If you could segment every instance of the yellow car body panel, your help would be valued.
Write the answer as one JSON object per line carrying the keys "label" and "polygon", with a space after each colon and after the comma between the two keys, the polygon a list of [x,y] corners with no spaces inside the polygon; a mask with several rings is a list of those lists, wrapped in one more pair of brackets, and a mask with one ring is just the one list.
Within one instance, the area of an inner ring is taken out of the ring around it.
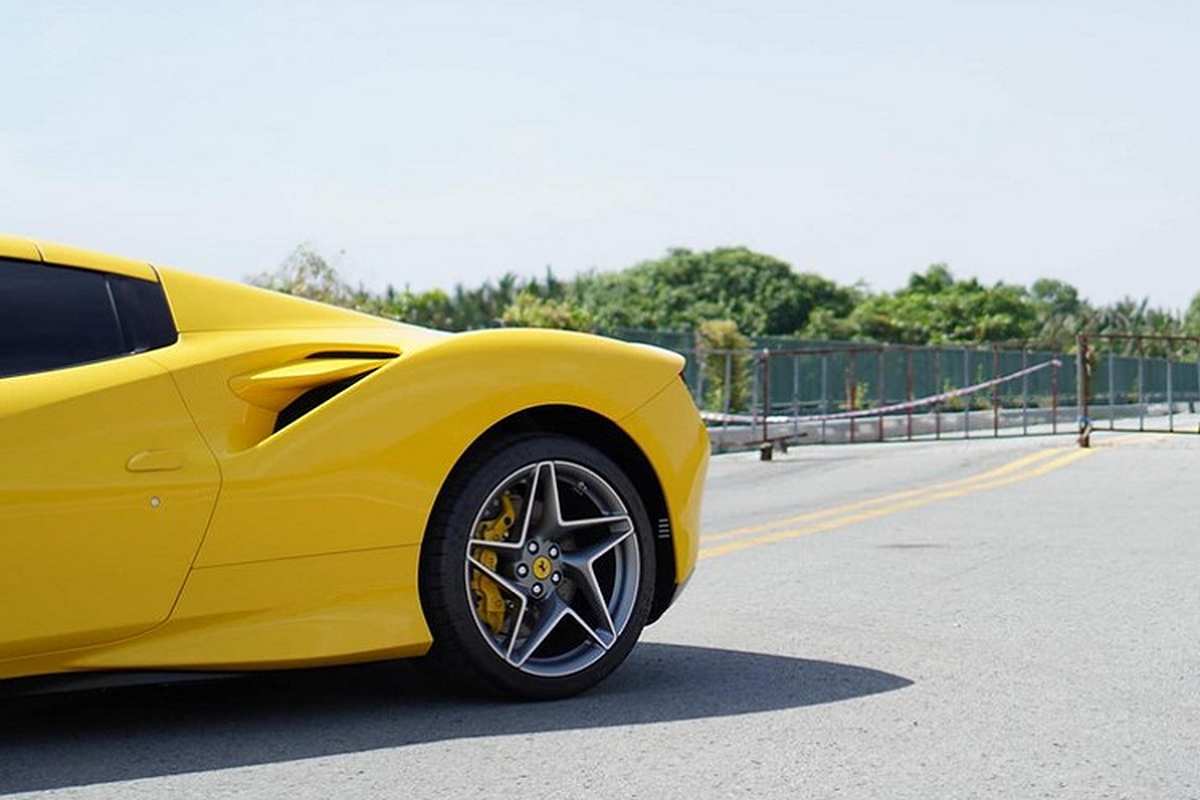
{"label": "yellow car body panel", "polygon": [[[420,654],[431,642],[416,590],[422,541],[435,504],[453,470],[499,423],[546,409],[569,409],[604,421],[636,443],[666,508],[675,591],[686,582],[696,563],[701,488],[708,455],[707,436],[681,379],[682,357],[665,351],[567,332],[508,329],[449,335],[216,279],[0,236],[0,255],[161,281],[179,334],[171,345],[110,360],[0,380],[0,678],[64,671],[123,668],[247,668],[330,663]],[[288,415],[316,386],[339,390],[313,407]]]}
{"label": "yellow car body panel", "polygon": [[[205,331],[241,331],[298,329],[346,326],[368,329],[387,329],[399,327],[395,322],[342,308],[212,278],[161,267],[157,271],[163,281],[178,330],[182,333]],[[406,326],[417,332],[422,329]]]}
{"label": "yellow car body panel", "polygon": [[156,270],[148,263],[69,246],[40,242],[15,236],[0,234],[0,257],[5,257],[103,272],[157,282]]}
{"label": "yellow car body panel", "polygon": [[155,282],[157,278],[154,268],[150,264],[73,247],[46,243],[37,244],[43,263],[68,266],[126,276]]}
{"label": "yellow car body panel", "polygon": [[[0,381],[0,528],[4,558],[0,559],[0,607],[4,620],[0,659],[112,640],[149,629],[167,618],[200,544],[216,499],[219,480],[215,459],[198,434],[167,372],[144,354],[120,360],[77,367],[68,382],[55,372],[12,377]],[[162,454],[172,454],[165,469]]]}
{"label": "yellow car body panel", "polygon": [[153,633],[69,657],[72,669],[115,669],[151,664],[159,668],[237,669],[330,664],[419,655],[430,645],[430,635],[416,599],[417,547],[384,549],[193,570],[171,619]]}
{"label": "yellow car body panel", "polygon": [[[467,448],[498,421],[541,404],[587,408],[617,421],[648,399],[635,389],[639,376],[629,375],[606,392],[580,389],[575,380],[582,373],[612,374],[610,342],[589,336],[587,358],[564,356],[545,332],[507,331],[501,336],[483,335],[478,343],[468,334],[447,339],[443,345],[402,356],[344,392],[337,400],[356,407],[353,417],[338,412],[338,401],[317,409],[294,424],[306,428],[306,436],[273,436],[223,459],[224,495],[196,564],[201,566],[300,556],[353,549],[419,544],[437,491]],[[678,383],[676,364],[669,365],[667,384]],[[264,486],[258,478],[265,473],[281,479]],[[183,383],[189,379],[187,368],[175,368]],[[272,531],[248,537],[243,531]]]}
{"label": "yellow car body panel", "polygon": [[34,241],[18,237],[0,234],[0,256],[34,262],[41,260],[41,255],[37,245]]}

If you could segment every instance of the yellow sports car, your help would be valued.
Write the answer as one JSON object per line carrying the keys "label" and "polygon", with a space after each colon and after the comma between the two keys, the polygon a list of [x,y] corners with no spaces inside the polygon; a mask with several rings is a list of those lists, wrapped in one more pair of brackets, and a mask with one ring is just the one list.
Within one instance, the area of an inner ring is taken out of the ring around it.
{"label": "yellow sports car", "polygon": [[505,329],[449,335],[259,289],[76,249],[0,235],[0,679],[81,671],[261,669],[419,656],[464,688],[523,698],[559,698],[591,687],[624,660],[644,626],[669,607],[696,564],[700,496],[709,452],[706,433],[681,377],[682,357],[657,349],[567,332]]}

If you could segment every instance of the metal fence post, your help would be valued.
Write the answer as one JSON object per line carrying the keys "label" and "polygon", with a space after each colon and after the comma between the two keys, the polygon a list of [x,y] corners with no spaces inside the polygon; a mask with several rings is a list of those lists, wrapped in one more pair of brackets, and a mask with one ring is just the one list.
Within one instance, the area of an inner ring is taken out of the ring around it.
{"label": "metal fence post", "polygon": [[[970,427],[971,423],[970,414],[973,403],[973,393],[968,393],[964,395],[964,438],[970,439]],[[969,347],[963,347],[963,358],[964,371],[963,387],[970,386],[970,351]]]}
{"label": "metal fence post", "polygon": [[731,411],[731,389],[733,353],[729,350],[725,350],[724,378],[724,384],[722,390],[722,402],[723,420],[722,424],[723,430],[727,430],[729,423],[729,415]]}
{"label": "metal fence post", "polygon": [[999,377],[999,345],[993,345],[993,381],[995,382],[993,388],[993,432],[994,438],[999,437],[1000,419],[1000,405],[1001,401]]}
{"label": "metal fence post", "polygon": [[880,411],[877,418],[877,440],[881,442],[884,440],[884,414],[882,410],[886,405],[885,369],[884,369],[885,347],[880,347],[877,351],[877,379],[879,384],[878,391],[879,402],[878,407]]}
{"label": "metal fence post", "polygon": [[800,391],[801,387],[800,378],[800,358],[799,354],[793,354],[792,360],[793,386],[793,416],[799,416],[800,412]]}
{"label": "metal fence post", "polygon": [[1088,405],[1090,392],[1089,379],[1088,339],[1086,335],[1078,335],[1076,341],[1076,401],[1079,433],[1078,440],[1080,446],[1085,448],[1090,446],[1090,430],[1091,424],[1088,417],[1089,409]]}
{"label": "metal fence post", "polygon": [[1166,384],[1168,419],[1168,432],[1174,433],[1174,428],[1173,385],[1173,374],[1174,370],[1172,360],[1170,354],[1166,360]]}
{"label": "metal fence post", "polygon": [[753,417],[760,406],[761,378],[761,371],[759,368],[760,360],[757,353],[751,351],[750,355],[751,377],[751,396],[749,400],[748,412]]}
{"label": "metal fence post", "polygon": [[1145,360],[1143,342],[1139,336],[1136,341],[1138,352],[1138,395],[1139,417],[1139,432],[1145,431],[1145,413],[1144,372]]}
{"label": "metal fence post", "polygon": [[828,353],[821,356],[821,390],[820,409],[821,417],[821,444],[827,443],[827,427],[828,421],[826,418],[829,413],[829,377],[828,373],[829,361]]}
{"label": "metal fence post", "polygon": [[1052,366],[1051,370],[1052,374],[1051,382],[1052,402],[1052,434],[1057,434],[1059,399],[1058,391],[1059,353],[1055,352],[1055,362]]}
{"label": "metal fence post", "polygon": [[[1027,372],[1022,378],[1022,435],[1028,435],[1029,390],[1029,376]],[[1022,371],[1028,370],[1028,362],[1029,352],[1028,347],[1023,347],[1022,352]]]}
{"label": "metal fence post", "polygon": [[800,398],[800,390],[801,386],[800,377],[800,355],[795,353],[792,355],[793,379],[793,391],[792,432],[794,436],[799,436]]}
{"label": "metal fence post", "polygon": [[1109,404],[1109,431],[1115,430],[1116,403],[1115,370],[1115,353],[1110,342],[1108,356],[1108,382]]}
{"label": "metal fence post", "polygon": [[[857,410],[857,385],[856,362],[856,351],[852,349],[849,354],[848,371],[848,390],[849,410],[852,412]],[[849,418],[849,439],[852,444],[856,439],[856,422],[854,417]]]}
{"label": "metal fence post", "polygon": [[[934,389],[932,394],[937,395],[942,392],[943,374],[943,351],[939,345],[935,349]],[[942,401],[937,401],[934,408],[935,414],[935,440],[941,440],[941,415]]]}
{"label": "metal fence post", "polygon": [[770,388],[770,350],[765,348],[761,352],[762,374],[761,384],[762,396],[762,410],[763,414],[762,425],[762,431],[765,453],[769,454],[769,419],[771,405]]}
{"label": "metal fence post", "polygon": [[906,366],[906,379],[905,398],[908,405],[906,412],[906,439],[910,441],[913,439],[913,411],[912,402],[914,398],[913,372],[914,368],[913,355],[911,346],[905,346]]}

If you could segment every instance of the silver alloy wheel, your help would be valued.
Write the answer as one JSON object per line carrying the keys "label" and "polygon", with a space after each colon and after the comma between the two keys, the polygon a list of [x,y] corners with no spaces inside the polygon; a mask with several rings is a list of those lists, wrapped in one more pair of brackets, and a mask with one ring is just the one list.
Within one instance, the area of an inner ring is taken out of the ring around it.
{"label": "silver alloy wheel", "polygon": [[638,538],[632,515],[611,484],[595,472],[573,461],[545,460],[520,468],[495,486],[476,514],[464,555],[466,589],[475,624],[489,647],[511,666],[527,674],[543,677],[558,677],[576,674],[598,661],[617,642],[633,614],[642,578]]}

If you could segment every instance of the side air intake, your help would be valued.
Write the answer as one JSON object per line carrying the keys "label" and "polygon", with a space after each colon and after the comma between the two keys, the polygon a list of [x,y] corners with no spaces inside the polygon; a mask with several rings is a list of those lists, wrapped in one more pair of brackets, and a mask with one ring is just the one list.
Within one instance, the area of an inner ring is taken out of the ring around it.
{"label": "side air intake", "polygon": [[282,409],[276,417],[273,433],[277,432],[347,389],[369,374],[368,372],[311,389],[302,394]]}
{"label": "side air intake", "polygon": [[396,357],[398,352],[339,351],[315,352],[302,359],[235,377],[230,382],[230,388],[245,401],[259,408],[276,413],[273,432],[277,432],[331,399]]}

